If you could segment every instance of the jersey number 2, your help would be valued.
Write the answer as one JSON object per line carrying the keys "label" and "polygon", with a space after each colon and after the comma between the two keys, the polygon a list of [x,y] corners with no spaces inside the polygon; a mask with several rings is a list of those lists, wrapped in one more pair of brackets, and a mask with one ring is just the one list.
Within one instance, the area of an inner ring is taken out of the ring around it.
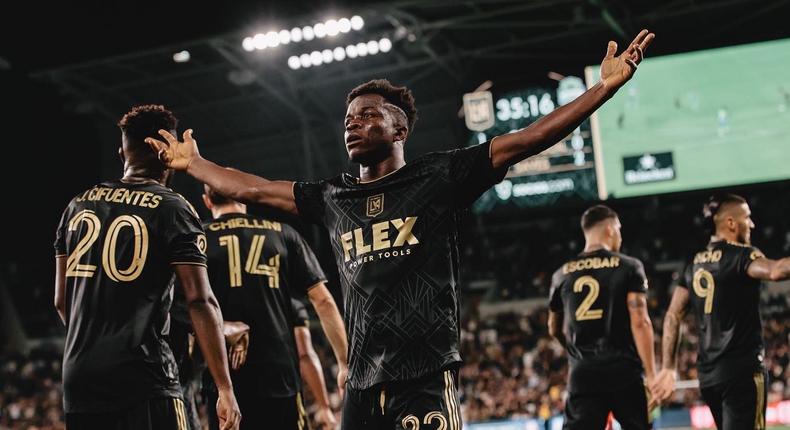
{"label": "jersey number 2", "polygon": [[599,294],[600,288],[599,282],[591,276],[582,276],[576,280],[573,286],[573,291],[576,293],[582,293],[585,286],[589,287],[589,292],[578,307],[575,313],[576,321],[591,320],[601,319],[603,315],[603,309],[590,309],[595,302]]}
{"label": "jersey number 2", "polygon": [[[268,283],[270,288],[279,288],[279,278],[280,256],[281,255],[277,254],[269,259],[268,264],[261,264],[260,261],[265,239],[265,235],[254,235],[245,264],[245,271],[250,274],[268,276]],[[228,247],[229,278],[230,287],[242,287],[241,258],[239,239],[237,235],[226,235],[219,238],[219,246]]]}
{"label": "jersey number 2", "polygon": [[[147,227],[143,219],[136,215],[121,215],[112,221],[105,236],[102,251],[102,265],[104,270],[111,279],[116,282],[127,282],[135,280],[142,273],[147,257],[149,242]],[[96,270],[96,265],[80,264],[79,261],[98,239],[102,223],[92,210],[84,210],[77,213],[69,222],[68,231],[76,231],[80,224],[85,224],[86,233],[78,242],[73,252],[67,257],[66,270],[66,277],[82,277],[91,278]],[[132,229],[134,238],[131,264],[125,269],[118,269],[116,259],[116,249],[119,235],[122,230],[127,227]]]}

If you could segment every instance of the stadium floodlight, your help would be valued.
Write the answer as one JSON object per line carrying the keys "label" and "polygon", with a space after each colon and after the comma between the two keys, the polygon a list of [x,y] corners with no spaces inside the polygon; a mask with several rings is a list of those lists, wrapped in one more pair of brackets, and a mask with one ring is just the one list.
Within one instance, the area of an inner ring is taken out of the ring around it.
{"label": "stadium floodlight", "polygon": [[389,52],[392,48],[392,43],[390,39],[385,37],[380,40],[379,41],[379,48],[382,53],[384,53]]}
{"label": "stadium floodlight", "polygon": [[317,39],[318,37],[319,39],[323,38],[327,35],[325,23],[318,23],[313,26],[313,30]]}
{"label": "stadium floodlight", "polygon": [[375,55],[379,53],[379,45],[378,41],[374,40],[372,40],[367,43],[367,49],[369,54],[371,55]]}
{"label": "stadium floodlight", "polygon": [[292,28],[290,32],[291,36],[291,40],[296,43],[302,41],[302,29],[298,27],[294,27],[296,28]]}
{"label": "stadium floodlight", "polygon": [[260,33],[257,33],[253,38],[254,47],[259,50],[266,49],[267,47],[267,42],[264,34]]}
{"label": "stadium floodlight", "polygon": [[366,43],[362,42],[356,45],[358,56],[363,57],[368,55],[368,47]]}
{"label": "stadium floodlight", "polygon": [[355,15],[350,20],[351,27],[354,31],[358,31],[362,29],[364,25],[364,21],[362,17]]}
{"label": "stadium floodlight", "polygon": [[314,27],[308,26],[302,28],[302,32],[303,38],[305,41],[309,41],[314,39],[315,35],[313,28]]}
{"label": "stadium floodlight", "polygon": [[290,56],[288,60],[288,65],[290,69],[296,70],[300,68],[301,66],[301,62],[299,57],[297,56]]}
{"label": "stadium floodlight", "polygon": [[322,51],[323,62],[326,63],[330,63],[335,60],[334,59],[333,50],[327,49],[326,49]]}
{"label": "stadium floodlight", "polygon": [[322,64],[323,62],[323,55],[318,51],[311,51],[310,56],[311,64],[314,66],[318,66]]}
{"label": "stadium floodlight", "polygon": [[279,30],[278,37],[280,44],[287,44],[291,42],[291,34],[289,30],[282,29],[284,30]]}
{"label": "stadium floodlight", "polygon": [[325,24],[326,32],[327,36],[336,36],[339,32],[339,25],[337,20],[331,19],[325,22]]}
{"label": "stadium floodlight", "polygon": [[356,58],[358,55],[357,49],[356,45],[348,45],[346,48],[346,53],[348,58]]}
{"label": "stadium floodlight", "polygon": [[173,57],[174,62],[179,63],[185,63],[189,61],[191,57],[190,52],[186,50],[182,50],[182,51],[174,53],[172,59]]}
{"label": "stadium floodlight", "polygon": [[336,47],[333,51],[334,60],[337,61],[343,61],[346,57],[346,52],[344,48],[342,47]]}
{"label": "stadium floodlight", "polygon": [[266,46],[269,47],[274,47],[278,46],[280,42],[278,32],[272,31],[266,33],[264,37],[266,41]]}
{"label": "stadium floodlight", "polygon": [[310,54],[305,53],[299,56],[299,58],[301,66],[305,68],[311,67],[312,65]]}
{"label": "stadium floodlight", "polygon": [[351,29],[351,23],[349,19],[347,18],[341,18],[338,22],[338,28],[341,33],[347,33],[352,30]]}
{"label": "stadium floodlight", "polygon": [[242,45],[243,49],[248,52],[252,52],[256,49],[254,41],[252,37],[245,37],[243,40]]}

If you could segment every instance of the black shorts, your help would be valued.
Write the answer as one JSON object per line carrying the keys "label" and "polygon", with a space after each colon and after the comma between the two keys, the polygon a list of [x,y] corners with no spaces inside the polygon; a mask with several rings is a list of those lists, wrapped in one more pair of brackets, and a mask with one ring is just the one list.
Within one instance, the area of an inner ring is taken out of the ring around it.
{"label": "black shorts", "polygon": [[93,414],[89,413],[66,413],[66,429],[71,430],[177,430],[189,430],[187,417],[182,399],[173,398],[155,398],[144,402],[133,408],[117,412]]}
{"label": "black shorts", "polygon": [[766,426],[765,418],[766,408],[766,398],[767,392],[765,382],[765,375],[762,371],[749,375],[739,376],[729,381],[700,389],[702,396],[709,407],[719,430],[764,430]]}
{"label": "black shorts", "polygon": [[[235,391],[242,417],[240,426],[240,430],[258,430],[262,429],[273,430],[309,430],[308,421],[301,394],[288,397],[261,397],[246,395],[242,392]],[[210,430],[219,430],[219,424],[216,410],[217,392],[207,392],[207,405]]]}
{"label": "black shorts", "polygon": [[417,429],[432,430],[438,429],[461,430],[461,417],[454,371],[446,370],[413,380],[382,383],[365,390],[347,389],[342,415],[341,430],[368,430],[373,429],[402,430],[413,430]]}
{"label": "black shorts", "polygon": [[610,411],[625,430],[647,430],[653,428],[649,421],[648,400],[648,392],[642,381],[636,381],[621,390],[612,392],[601,392],[571,393],[568,397],[565,409],[565,420],[563,430],[601,430],[605,428]]}

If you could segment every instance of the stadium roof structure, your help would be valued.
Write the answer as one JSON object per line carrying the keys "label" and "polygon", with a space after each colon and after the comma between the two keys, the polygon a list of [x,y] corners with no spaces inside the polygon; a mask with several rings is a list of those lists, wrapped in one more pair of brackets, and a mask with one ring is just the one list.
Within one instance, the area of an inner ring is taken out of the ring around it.
{"label": "stadium roof structure", "polygon": [[[332,10],[363,17],[366,24],[361,31],[249,52],[242,48],[242,39],[263,28],[195,38],[189,41],[34,72],[34,78],[52,83],[69,96],[73,110],[97,117],[111,126],[132,104],[162,102],[178,114],[183,127],[193,127],[204,154],[216,161],[276,178],[314,178],[330,176],[349,167],[342,141],[345,94],[357,84],[373,78],[386,77],[395,83],[409,86],[415,93],[420,117],[407,152],[415,154],[461,146],[469,139],[457,117],[462,94],[473,90],[483,81],[491,79],[495,89],[547,83],[548,71],[581,76],[583,65],[599,63],[609,38],[626,45],[641,28],[649,28],[658,34],[650,55],[698,49],[786,36],[787,27],[781,18],[790,15],[789,1],[719,0],[629,1],[621,0],[404,0]],[[393,45],[390,52],[294,70],[287,65],[289,57],[387,37]],[[322,8],[291,6],[291,15],[277,17],[279,28],[302,27],[327,19]],[[190,61],[177,64],[172,54],[184,50],[190,52]]]}

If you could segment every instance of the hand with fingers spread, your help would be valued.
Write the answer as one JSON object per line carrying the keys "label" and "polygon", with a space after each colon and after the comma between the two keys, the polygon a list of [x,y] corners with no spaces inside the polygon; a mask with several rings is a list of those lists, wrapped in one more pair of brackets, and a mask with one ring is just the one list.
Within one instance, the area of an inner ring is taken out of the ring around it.
{"label": "hand with fingers spread", "polygon": [[236,370],[243,366],[246,361],[247,354],[249,345],[249,333],[243,333],[238,340],[234,344],[230,346],[229,358],[231,369]]}
{"label": "hand with fingers spread", "polygon": [[188,129],[183,134],[183,142],[179,142],[178,139],[166,130],[159,130],[159,133],[165,141],[152,138],[146,138],[145,140],[158,155],[160,161],[170,168],[184,171],[188,169],[192,161],[200,157],[196,142],[192,135],[192,129]]}
{"label": "hand with fingers spread", "polygon": [[602,85],[613,93],[628,81],[633,75],[644,56],[644,52],[656,36],[647,30],[642,30],[625,50],[620,55],[616,56],[617,48],[617,43],[613,41],[609,41],[606,55],[601,64],[600,73]]}

